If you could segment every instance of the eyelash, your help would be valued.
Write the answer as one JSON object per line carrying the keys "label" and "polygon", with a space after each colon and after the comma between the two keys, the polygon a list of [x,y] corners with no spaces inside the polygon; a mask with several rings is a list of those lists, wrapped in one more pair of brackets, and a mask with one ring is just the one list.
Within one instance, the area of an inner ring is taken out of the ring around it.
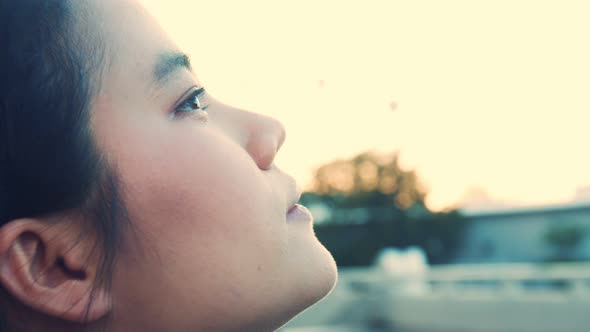
{"label": "eyelash", "polygon": [[195,114],[197,110],[205,110],[209,107],[202,104],[202,98],[205,93],[205,89],[201,87],[195,90],[176,107],[173,113],[174,118],[183,118],[190,115]]}

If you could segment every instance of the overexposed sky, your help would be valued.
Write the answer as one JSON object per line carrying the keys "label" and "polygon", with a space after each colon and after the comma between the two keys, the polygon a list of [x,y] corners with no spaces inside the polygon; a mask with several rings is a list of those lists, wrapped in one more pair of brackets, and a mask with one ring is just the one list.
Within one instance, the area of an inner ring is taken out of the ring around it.
{"label": "overexposed sky", "polygon": [[365,150],[389,152],[399,150],[405,166],[416,170],[429,191],[428,204],[437,209],[457,204],[472,187],[482,188],[496,199],[517,204],[542,204],[569,201],[578,187],[590,184],[589,128],[590,92],[590,1],[553,0],[438,1],[250,0],[246,1],[142,0],[175,39],[191,55],[197,75],[209,92],[228,103],[281,119],[287,130],[287,140],[275,162],[305,186],[310,182],[314,168],[334,159],[350,157]]}

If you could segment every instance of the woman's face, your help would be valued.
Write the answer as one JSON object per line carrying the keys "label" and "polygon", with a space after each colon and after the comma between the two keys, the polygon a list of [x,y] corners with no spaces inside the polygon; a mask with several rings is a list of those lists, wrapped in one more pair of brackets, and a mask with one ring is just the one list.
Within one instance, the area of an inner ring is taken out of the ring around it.
{"label": "woman's face", "polygon": [[[336,269],[332,257],[314,235],[311,219],[302,214],[286,214],[297,200],[299,193],[294,181],[272,163],[285,137],[284,127],[274,119],[225,105],[206,94],[200,99],[210,115],[207,122],[200,120],[184,102],[201,84],[189,69],[179,49],[135,0],[90,0],[90,27],[95,26],[104,43],[105,57],[101,88],[93,105],[92,127],[100,148],[115,167],[120,178],[132,227],[116,263],[112,295],[112,331],[261,331],[274,329],[327,294],[336,282]],[[195,31],[206,34],[206,29],[195,19]],[[208,53],[216,50],[203,47]]]}

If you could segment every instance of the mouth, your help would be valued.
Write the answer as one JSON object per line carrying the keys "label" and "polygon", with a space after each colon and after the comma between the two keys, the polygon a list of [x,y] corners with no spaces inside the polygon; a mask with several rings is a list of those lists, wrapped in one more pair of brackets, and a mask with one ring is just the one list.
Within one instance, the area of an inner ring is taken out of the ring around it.
{"label": "mouth", "polygon": [[304,206],[298,203],[301,198],[302,192],[299,186],[293,181],[293,193],[294,191],[293,199],[289,202],[290,204],[287,210],[287,220],[290,222],[300,221],[303,222],[313,222],[313,217],[310,211]]}
{"label": "mouth", "polygon": [[287,215],[288,214],[292,213],[296,208],[297,210],[297,208],[299,204],[295,204],[287,211]]}
{"label": "mouth", "polygon": [[292,212],[299,206],[300,206],[298,203],[301,197],[301,191],[297,185],[295,190],[296,194],[295,193],[294,199],[291,200],[287,213],[288,214]]}
{"label": "mouth", "polygon": [[290,188],[290,199],[287,204],[286,211],[286,217],[288,222],[313,222],[313,216],[309,210],[304,206],[298,203],[301,198],[302,193],[302,189],[292,177],[289,177],[290,183],[289,190]]}
{"label": "mouth", "polygon": [[309,210],[304,206],[299,204],[295,204],[289,211],[287,215],[287,221],[290,222],[300,221],[305,222],[313,222],[313,216]]}

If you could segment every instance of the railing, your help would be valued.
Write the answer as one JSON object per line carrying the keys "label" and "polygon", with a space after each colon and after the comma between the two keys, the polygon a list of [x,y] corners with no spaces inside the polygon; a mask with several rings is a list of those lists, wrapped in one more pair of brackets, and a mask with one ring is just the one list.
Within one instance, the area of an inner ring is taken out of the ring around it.
{"label": "railing", "polygon": [[402,276],[393,274],[378,268],[341,269],[337,287],[325,300],[296,319],[290,326],[328,325],[333,324],[363,326],[386,325],[398,332],[590,332],[590,264],[533,265],[529,264],[495,264],[491,265],[459,265],[431,267],[426,273]]}
{"label": "railing", "polygon": [[533,265],[529,264],[498,264],[496,265],[459,265],[435,267],[423,274],[400,276],[382,276],[393,284],[395,290],[402,294],[406,293],[403,284],[408,283],[423,283],[422,296],[426,290],[430,295],[455,296],[471,295],[477,293],[484,295],[490,294],[499,297],[548,295],[569,296],[577,298],[590,296],[590,264]]}
{"label": "railing", "polygon": [[505,264],[503,265],[467,265],[435,267],[422,276],[404,277],[393,277],[390,281],[389,304],[390,322],[401,329],[414,331],[517,332],[543,332],[547,331],[574,332],[589,331],[590,316],[590,264],[535,265],[523,264]]}

